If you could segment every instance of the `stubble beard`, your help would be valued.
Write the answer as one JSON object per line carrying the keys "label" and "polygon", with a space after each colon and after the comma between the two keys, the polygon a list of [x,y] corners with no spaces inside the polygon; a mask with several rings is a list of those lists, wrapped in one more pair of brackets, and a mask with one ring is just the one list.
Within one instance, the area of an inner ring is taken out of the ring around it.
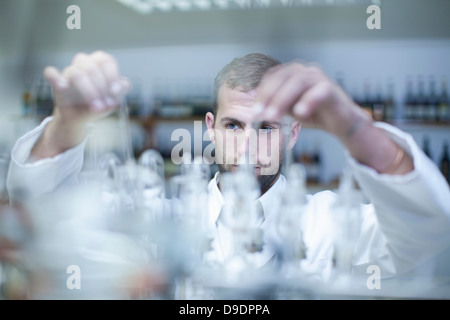
{"label": "stubble beard", "polygon": [[[260,174],[256,176],[256,179],[260,189],[261,195],[265,193],[275,182],[280,175],[282,167],[281,161],[278,167],[278,171],[274,174]],[[218,164],[218,168],[220,173],[225,173],[232,172],[231,167],[231,166],[226,165],[222,164]]]}

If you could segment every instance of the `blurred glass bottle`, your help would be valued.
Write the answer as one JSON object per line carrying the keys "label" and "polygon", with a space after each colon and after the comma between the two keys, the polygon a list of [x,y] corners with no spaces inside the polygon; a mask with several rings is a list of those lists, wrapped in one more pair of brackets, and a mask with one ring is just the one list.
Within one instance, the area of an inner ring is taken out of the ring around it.
{"label": "blurred glass bottle", "polygon": [[406,92],[404,106],[403,114],[402,119],[407,120],[412,120],[414,116],[416,105],[416,98],[414,94],[412,78],[413,77],[409,76],[407,78],[406,88]]}
{"label": "blurred glass bottle", "polygon": [[429,90],[426,109],[425,120],[429,122],[434,122],[438,120],[438,97],[436,91],[436,82],[434,76],[431,75],[429,78]]}
{"label": "blurred glass bottle", "polygon": [[384,114],[383,119],[388,122],[397,120],[396,119],[396,107],[394,97],[394,86],[393,79],[389,77],[388,81],[387,90],[386,100],[385,98]]}
{"label": "blurred glass bottle", "polygon": [[307,178],[306,171],[303,165],[298,163],[292,163],[287,171],[286,178],[287,184],[285,192],[279,197],[281,198],[276,223],[276,232],[281,241],[280,245],[284,272],[293,273],[297,273],[301,272],[299,263],[306,258],[307,250],[304,240],[303,221],[305,212],[307,205],[307,189],[306,184]]}
{"label": "blurred glass bottle", "polygon": [[376,93],[372,103],[373,107],[373,119],[377,121],[382,121],[385,111],[385,100],[383,99],[381,85],[380,83],[377,84]]}
{"label": "blurred glass bottle", "polygon": [[447,88],[447,82],[445,78],[446,77],[442,77],[441,84],[441,91],[438,103],[438,121],[442,122],[446,122],[450,121],[450,109],[449,98]]}
{"label": "blurred glass bottle", "polygon": [[36,115],[39,117],[45,117],[51,115],[53,110],[53,99],[50,84],[42,78],[41,78],[39,82],[37,91],[36,96]]}
{"label": "blurred glass bottle", "polygon": [[428,136],[424,136],[422,150],[423,148],[424,153],[432,160],[433,160],[432,154],[430,148],[430,141]]}
{"label": "blurred glass bottle", "polygon": [[171,217],[182,226],[180,230],[184,230],[184,235],[178,235],[183,240],[180,244],[180,248],[186,248],[186,250],[195,255],[191,257],[199,263],[205,253],[210,250],[212,238],[212,229],[209,222],[208,207],[208,186],[210,174],[210,170],[209,165],[205,163],[201,157],[195,157],[191,161],[191,154],[185,153],[183,159],[183,163],[180,169],[180,173],[170,178],[171,208]]}
{"label": "blurred glass bottle", "polygon": [[444,143],[442,156],[440,162],[440,169],[441,171],[448,183],[450,183],[450,168],[449,170],[450,164],[450,157],[448,147],[448,143],[447,139]]}
{"label": "blurred glass bottle", "polygon": [[423,75],[419,75],[418,78],[418,83],[416,99],[416,105],[413,114],[412,118],[417,121],[423,121],[426,119],[427,107],[427,97],[425,93],[425,86],[424,79]]}
{"label": "blurred glass bottle", "polygon": [[333,215],[334,219],[334,243],[333,266],[339,275],[350,275],[354,250],[360,233],[361,217],[360,207],[361,201],[361,197],[355,186],[351,170],[349,168],[345,168],[342,173],[340,179],[337,199],[333,207],[334,209]]}
{"label": "blurred glass bottle", "polygon": [[[232,233],[232,242],[226,258],[228,266],[233,266],[236,259],[244,262],[243,266],[247,268],[251,266],[251,262],[248,259],[248,255],[257,252],[261,252],[263,248],[263,231],[261,226],[264,221],[264,215],[261,204],[258,199],[261,192],[253,170],[253,166],[248,164],[244,160],[240,160],[237,172],[230,172],[221,174],[220,181],[221,189],[224,199],[224,204],[220,215],[224,224]],[[232,267],[232,273],[237,271]]]}
{"label": "blurred glass bottle", "polygon": [[364,110],[372,119],[374,115],[373,108],[373,101],[372,97],[371,88],[369,80],[366,80],[364,84],[364,89],[363,96],[360,102],[360,107]]}
{"label": "blurred glass bottle", "polygon": [[135,117],[141,115],[143,112],[144,105],[143,101],[142,92],[142,83],[140,79],[136,79],[133,81],[133,85],[131,91],[127,94],[127,98],[129,113],[130,116]]}
{"label": "blurred glass bottle", "polygon": [[22,115],[24,116],[28,116],[31,112],[33,106],[33,102],[32,87],[33,82],[29,79],[28,78],[25,82],[24,87],[22,94]]}

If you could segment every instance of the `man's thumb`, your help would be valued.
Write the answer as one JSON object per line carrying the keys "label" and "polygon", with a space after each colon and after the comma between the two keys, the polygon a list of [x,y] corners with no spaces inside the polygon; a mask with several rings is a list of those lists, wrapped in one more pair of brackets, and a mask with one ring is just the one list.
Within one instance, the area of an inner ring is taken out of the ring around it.
{"label": "man's thumb", "polygon": [[58,70],[58,69],[52,66],[49,66],[44,69],[43,74],[44,78],[48,81],[53,88],[57,90],[61,90],[66,88],[68,87],[68,83],[67,81]]}

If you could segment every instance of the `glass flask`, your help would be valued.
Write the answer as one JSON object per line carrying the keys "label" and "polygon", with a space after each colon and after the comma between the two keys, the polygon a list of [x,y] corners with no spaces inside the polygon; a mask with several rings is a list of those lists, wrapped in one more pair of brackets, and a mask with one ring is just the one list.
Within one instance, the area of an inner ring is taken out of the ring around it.
{"label": "glass flask", "polygon": [[[252,268],[250,261],[247,259],[249,254],[261,252],[264,244],[263,239],[264,234],[261,226],[264,221],[264,216],[262,211],[262,207],[258,199],[260,195],[260,190],[252,166],[241,160],[237,171],[233,172],[222,173],[220,179],[221,190],[224,198],[224,204],[220,214],[220,218],[225,226],[231,234],[231,248],[226,259],[230,262],[240,260],[242,269]],[[230,265],[239,265],[230,263]]]}
{"label": "glass flask", "polygon": [[349,168],[345,168],[342,173],[340,179],[337,199],[333,206],[334,231],[333,236],[334,247],[333,262],[334,269],[338,274],[350,276],[352,268],[352,261],[354,249],[360,234],[361,222],[361,196],[356,188],[352,173]]}
{"label": "glass flask", "polygon": [[281,200],[279,206],[276,222],[276,232],[280,240],[282,269],[289,272],[289,274],[298,274],[300,271],[300,261],[306,258],[306,246],[303,237],[303,224],[304,214],[307,204],[306,171],[303,165],[299,163],[292,163],[288,169],[286,179],[287,180],[285,192],[280,196]]}

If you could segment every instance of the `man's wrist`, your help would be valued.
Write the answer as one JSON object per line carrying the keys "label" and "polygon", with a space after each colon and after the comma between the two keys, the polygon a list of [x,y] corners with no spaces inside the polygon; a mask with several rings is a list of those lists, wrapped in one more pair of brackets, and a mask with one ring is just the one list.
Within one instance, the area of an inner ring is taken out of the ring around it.
{"label": "man's wrist", "polygon": [[352,129],[346,137],[341,138],[341,140],[349,151],[352,157],[359,162],[372,168],[379,173],[388,174],[397,174],[402,175],[408,173],[414,169],[412,158],[399,146],[392,140],[379,128],[374,125],[372,121],[367,121],[363,120],[354,124]]}
{"label": "man's wrist", "polygon": [[44,134],[45,134],[47,139],[55,148],[60,153],[65,151],[81,143],[86,136],[87,128],[87,123],[81,122],[64,121],[55,116],[55,120],[51,122],[48,127]]}
{"label": "man's wrist", "polygon": [[354,115],[352,123],[348,126],[346,131],[338,137],[350,153],[350,154],[354,159],[363,164],[372,167],[378,172],[390,165],[390,161],[387,162],[385,154],[389,154],[393,153],[397,150],[395,144],[386,136],[382,133],[380,129],[374,126],[372,120],[363,113]]}
{"label": "man's wrist", "polygon": [[81,143],[86,138],[86,124],[78,122],[65,122],[56,115],[53,120],[48,123],[41,136],[37,141],[31,151],[27,162],[32,162],[46,158],[50,158],[62,153],[67,150],[72,148]]}

